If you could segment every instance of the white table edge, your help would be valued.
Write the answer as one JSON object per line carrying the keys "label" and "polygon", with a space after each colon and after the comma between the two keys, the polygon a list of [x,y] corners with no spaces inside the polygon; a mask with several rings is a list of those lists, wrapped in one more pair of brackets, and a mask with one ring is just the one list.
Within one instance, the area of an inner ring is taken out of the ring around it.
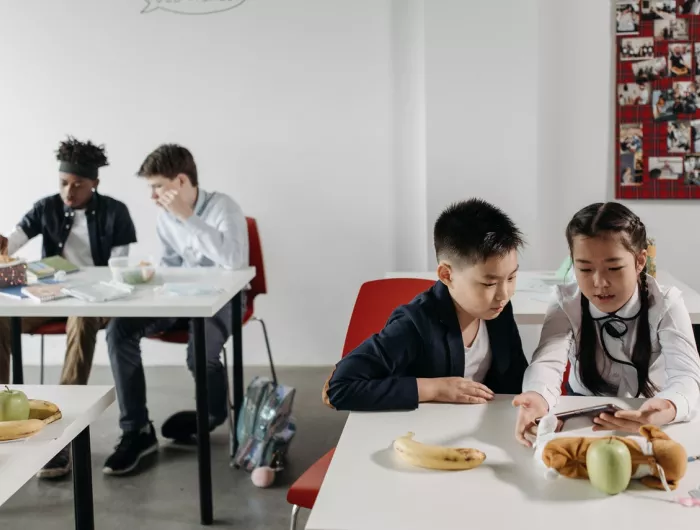
{"label": "white table edge", "polygon": [[[391,271],[385,273],[384,279],[401,278],[433,279],[437,282],[437,274],[431,271]],[[518,307],[514,305],[514,316],[516,323],[523,325],[540,325],[544,323],[545,316],[544,312],[540,313],[527,312],[529,313],[518,312]],[[691,293],[691,297],[696,297],[700,298],[700,293],[685,283],[679,280],[671,273],[664,269],[660,269],[657,274],[665,276],[684,293]],[[700,325],[700,311],[694,311],[688,310],[692,325]],[[538,275],[551,275],[554,271],[536,270],[525,270],[522,272]],[[517,293],[522,295],[526,295],[527,291]],[[685,299],[690,297],[683,297]]]}
{"label": "white table edge", "polygon": [[[116,394],[113,386],[105,385],[90,385],[91,389],[102,388],[104,393],[85,413],[65,428],[59,437],[49,441],[32,442],[31,438],[24,442],[19,443],[36,446],[33,453],[36,461],[41,463],[39,468],[35,469],[30,467],[21,470],[16,481],[16,488],[0,489],[0,507],[8,500],[32,478],[40,468],[48,462],[62,449],[69,444],[87,427],[97,419],[116,401]],[[13,388],[20,388],[33,385],[13,385]]]}
{"label": "white table edge", "polygon": [[211,318],[227,303],[247,286],[257,273],[255,266],[235,271],[239,277],[232,288],[227,287],[225,291],[216,297],[214,302],[201,303],[196,297],[191,297],[192,305],[175,304],[162,306],[157,308],[129,303],[129,299],[112,302],[98,303],[86,303],[71,299],[69,305],[50,302],[40,303],[29,300],[14,300],[0,297],[0,317],[45,317],[49,318],[82,317],[98,317],[112,318],[127,317],[146,318],[150,317],[167,318]]}

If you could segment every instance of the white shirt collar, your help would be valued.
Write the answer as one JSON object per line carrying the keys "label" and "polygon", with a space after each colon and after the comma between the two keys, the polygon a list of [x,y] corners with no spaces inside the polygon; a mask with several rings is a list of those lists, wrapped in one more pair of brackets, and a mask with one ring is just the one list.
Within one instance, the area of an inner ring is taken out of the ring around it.
{"label": "white shirt collar", "polygon": [[[639,294],[639,287],[638,285],[633,294],[626,304],[621,307],[615,314],[616,315],[623,318],[630,318],[637,315],[641,306],[641,298]],[[611,314],[599,310],[591,301],[589,305],[590,313],[593,318],[602,318]]]}

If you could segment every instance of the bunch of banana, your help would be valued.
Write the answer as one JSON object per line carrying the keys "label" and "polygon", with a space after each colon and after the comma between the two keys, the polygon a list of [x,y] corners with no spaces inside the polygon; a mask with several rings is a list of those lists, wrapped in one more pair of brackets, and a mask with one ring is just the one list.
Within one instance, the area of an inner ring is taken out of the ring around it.
{"label": "bunch of banana", "polygon": [[29,419],[17,421],[4,421],[0,422],[0,441],[16,440],[31,436],[41,430],[44,426],[60,419],[62,416],[61,412],[57,406],[51,402],[40,400],[29,400],[30,411],[29,412]]}
{"label": "bunch of banana", "polygon": [[486,455],[477,449],[469,448],[455,448],[424,444],[413,440],[414,433],[410,432],[398,438],[393,443],[394,451],[405,461],[415,466],[431,469],[450,470],[466,470],[475,468],[484,462]]}

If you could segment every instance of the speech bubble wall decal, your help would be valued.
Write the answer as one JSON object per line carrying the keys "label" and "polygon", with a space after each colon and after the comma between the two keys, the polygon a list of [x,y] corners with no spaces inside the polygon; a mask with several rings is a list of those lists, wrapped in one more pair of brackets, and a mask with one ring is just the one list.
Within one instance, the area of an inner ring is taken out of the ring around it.
{"label": "speech bubble wall decal", "polygon": [[219,13],[233,9],[243,4],[246,0],[144,0],[146,5],[140,13],[145,14],[160,10],[167,11],[173,13],[188,15],[203,15]]}

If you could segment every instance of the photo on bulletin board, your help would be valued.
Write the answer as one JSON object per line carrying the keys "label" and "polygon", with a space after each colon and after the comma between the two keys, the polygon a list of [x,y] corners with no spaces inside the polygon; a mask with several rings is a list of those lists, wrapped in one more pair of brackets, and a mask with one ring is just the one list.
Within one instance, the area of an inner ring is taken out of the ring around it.
{"label": "photo on bulletin board", "polygon": [[641,19],[640,5],[639,0],[616,0],[616,19],[617,35],[624,35],[637,34],[639,31]]}
{"label": "photo on bulletin board", "polygon": [[686,199],[700,199],[700,104],[698,92],[700,85],[700,0],[615,0],[616,64],[615,95],[616,109],[615,132],[615,195],[617,199],[663,200]]}
{"label": "photo on bulletin board", "polygon": [[641,5],[641,14],[642,20],[651,20],[675,18],[676,10],[676,0],[642,0]]}

